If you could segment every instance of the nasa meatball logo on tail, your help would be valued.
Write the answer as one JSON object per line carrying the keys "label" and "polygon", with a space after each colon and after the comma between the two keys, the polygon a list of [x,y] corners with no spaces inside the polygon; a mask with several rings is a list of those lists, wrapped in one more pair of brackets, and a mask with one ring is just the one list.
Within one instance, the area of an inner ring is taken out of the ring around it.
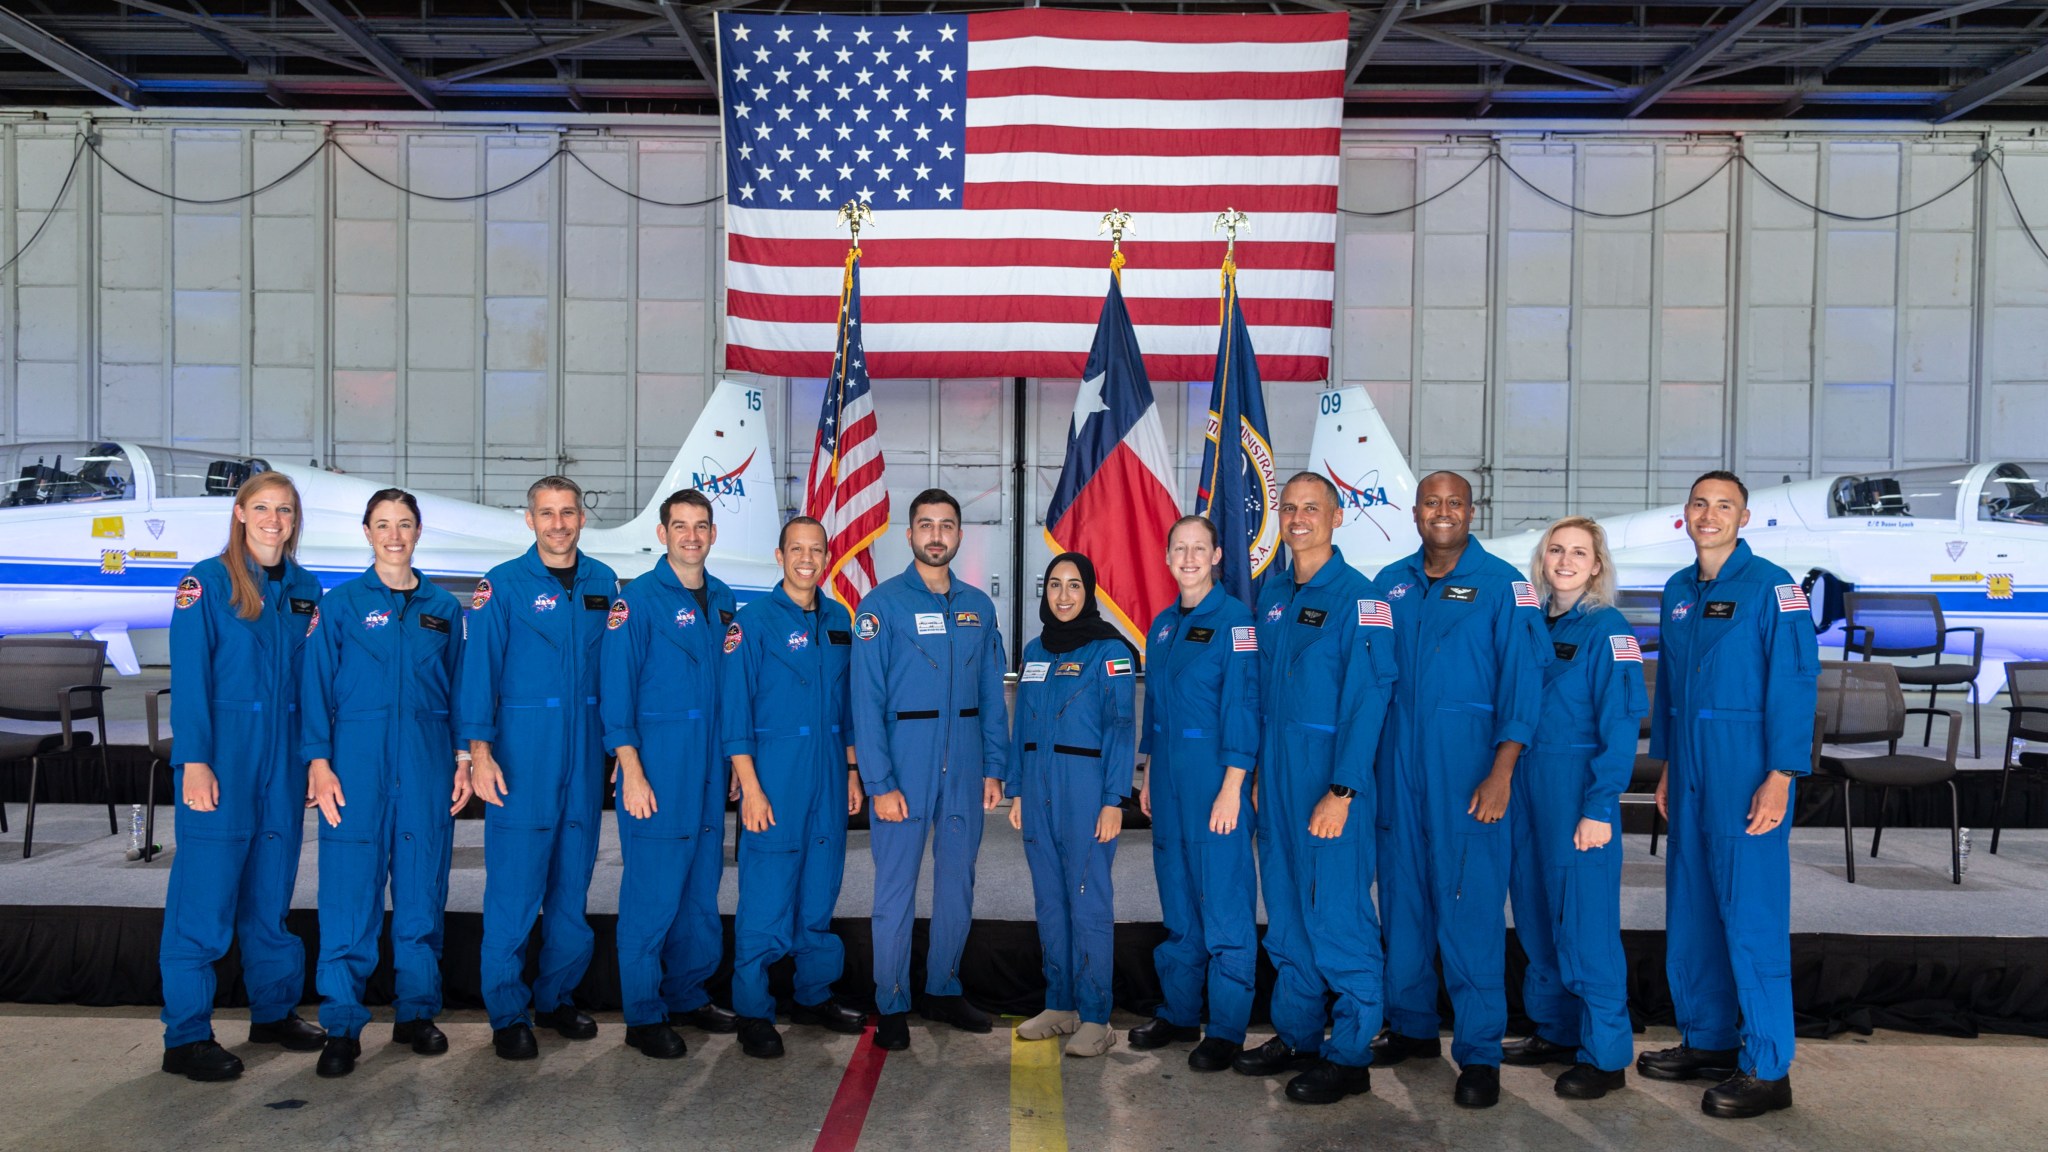
{"label": "nasa meatball logo on tail", "polygon": [[1331,480],[1338,490],[1344,520],[1333,535],[1347,562],[1368,572],[1413,552],[1418,544],[1411,522],[1417,480],[1365,388],[1354,386],[1321,393],[1310,453],[1311,467]]}

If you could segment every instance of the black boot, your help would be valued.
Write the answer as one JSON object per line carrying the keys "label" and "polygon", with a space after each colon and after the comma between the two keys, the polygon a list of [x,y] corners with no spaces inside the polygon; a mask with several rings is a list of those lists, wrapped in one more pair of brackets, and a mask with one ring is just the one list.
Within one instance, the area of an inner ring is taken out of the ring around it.
{"label": "black boot", "polygon": [[1653,1079],[1672,1081],[1685,1081],[1699,1079],[1725,1080],[1736,1075],[1739,1051],[1735,1049],[1719,1050],[1695,1049],[1682,1044],[1673,1048],[1643,1053],[1638,1059],[1636,1067],[1640,1074]]}
{"label": "black boot", "polygon": [[1705,1092],[1702,1101],[1702,1111],[1707,1115],[1719,1118],[1751,1118],[1761,1116],[1768,1112],[1791,1108],[1793,1101],[1789,1077],[1772,1080],[1762,1080],[1749,1073],[1739,1072],[1733,1076]]}
{"label": "black boot", "polygon": [[687,1050],[686,1042],[668,1023],[661,1023],[627,1026],[625,1038],[625,1043],[648,1057],[658,1059],[675,1059],[684,1056]]}
{"label": "black boot", "polygon": [[1442,1052],[1441,1037],[1416,1038],[1404,1036],[1386,1028],[1370,1044],[1374,1066],[1387,1067],[1399,1064],[1410,1058],[1440,1059]]}
{"label": "black boot", "polygon": [[910,1039],[906,1013],[882,1013],[878,1018],[873,1037],[873,1043],[878,1048],[890,1051],[900,1051],[909,1049]]}
{"label": "black boot", "polygon": [[556,1008],[535,1015],[534,1023],[538,1026],[551,1028],[564,1038],[572,1040],[586,1040],[594,1038],[598,1031],[597,1025],[591,1017],[577,1009],[573,1004],[566,1002]]}
{"label": "black boot", "polygon": [[1454,1102],[1460,1106],[1470,1108],[1490,1108],[1498,1103],[1500,1092],[1498,1067],[1472,1063],[1461,1070],[1454,1092]]}
{"label": "black boot", "polygon": [[1215,1037],[1206,1037],[1188,1055],[1188,1066],[1196,1072],[1216,1072],[1230,1069],[1243,1049],[1240,1043]]}
{"label": "black boot", "polygon": [[207,1082],[231,1080],[240,1076],[244,1069],[242,1061],[217,1043],[213,1038],[164,1049],[161,1068],[163,1072],[183,1075],[194,1081]]}
{"label": "black boot", "polygon": [[1181,1026],[1170,1022],[1161,1017],[1155,1017],[1145,1023],[1128,1030],[1127,1039],[1132,1049],[1143,1050],[1155,1049],[1177,1042],[1191,1042],[1202,1039],[1201,1028],[1194,1026]]}
{"label": "black boot", "polygon": [[1548,1064],[1563,1064],[1570,1065],[1576,1063],[1576,1047],[1552,1043],[1539,1035],[1532,1035],[1523,1039],[1511,1041],[1503,1046],[1503,1064],[1517,1066],[1538,1066]]}
{"label": "black boot", "polygon": [[740,1047],[747,1056],[764,1059],[779,1058],[785,1054],[781,1036],[772,1021],[759,1018],[741,1017],[737,1028]]}
{"label": "black boot", "polygon": [[789,1013],[792,1024],[823,1027],[832,1032],[847,1035],[860,1035],[866,1028],[866,1014],[829,998],[817,1005],[792,1004]]}
{"label": "black boot", "polygon": [[522,1021],[506,1027],[494,1030],[492,1043],[496,1055],[503,1059],[517,1061],[536,1059],[539,1053],[536,1040],[531,1027]]}
{"label": "black boot", "polygon": [[1343,1065],[1326,1060],[1322,1060],[1290,1080],[1285,1090],[1288,1099],[1307,1104],[1329,1104],[1338,1102],[1350,1095],[1370,1092],[1370,1072],[1368,1068]]}
{"label": "black boot", "polygon": [[289,1013],[275,1021],[260,1023],[251,1022],[248,1039],[250,1043],[277,1044],[290,1051],[321,1051],[328,1036],[323,1029],[298,1017],[296,1013]]}
{"label": "black boot", "polygon": [[448,1051],[448,1041],[446,1036],[430,1018],[394,1023],[392,1042],[410,1044],[414,1053],[422,1055],[438,1055]]}
{"label": "black boot", "polygon": [[676,1026],[690,1026],[710,1034],[731,1034],[737,1030],[739,1018],[737,1013],[708,1002],[703,1005],[687,1012],[670,1013],[670,1024]]}
{"label": "black boot", "polygon": [[323,1078],[338,1078],[346,1076],[353,1072],[361,1052],[359,1039],[330,1035],[326,1040],[321,1054],[316,1065],[316,1074]]}
{"label": "black boot", "polygon": [[970,1033],[985,1034],[991,1032],[991,1018],[973,1005],[963,995],[932,995],[926,997],[920,1013],[927,1020],[948,1024],[959,1030]]}
{"label": "black boot", "polygon": [[1609,1092],[1626,1087],[1626,1070],[1604,1071],[1590,1064],[1576,1063],[1554,1081],[1554,1092],[1561,1098],[1588,1100],[1600,1099]]}
{"label": "black boot", "polygon": [[1273,1076],[1288,1071],[1304,1070],[1321,1059],[1317,1053],[1298,1050],[1291,1047],[1283,1040],[1276,1036],[1257,1047],[1243,1049],[1232,1063],[1233,1070],[1243,1075],[1257,1077]]}

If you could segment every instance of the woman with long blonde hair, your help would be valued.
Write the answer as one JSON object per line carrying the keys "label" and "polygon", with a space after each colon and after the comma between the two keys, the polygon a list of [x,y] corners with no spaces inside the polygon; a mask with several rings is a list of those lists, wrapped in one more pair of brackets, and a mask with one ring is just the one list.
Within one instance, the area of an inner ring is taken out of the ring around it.
{"label": "woman with long blonde hair", "polygon": [[1546,614],[1554,659],[1545,671],[1544,707],[1533,741],[1514,776],[1509,814],[1514,842],[1510,891],[1517,934],[1529,958],[1524,984],[1524,1009],[1536,1025],[1534,1035],[1505,1045],[1506,1064],[1572,1064],[1554,1083],[1559,1097],[1594,1100],[1624,1085],[1633,1045],[1626,995],[1626,965],[1619,934],[1621,863],[1618,800],[1632,773],[1640,720],[1647,710],[1642,653],[1628,622],[1615,607],[1615,567],[1601,525],[1583,516],[1557,520],[1544,533],[1530,562],[1530,576]]}
{"label": "woman with long blonde hair", "polygon": [[160,952],[165,1022],[163,1070],[203,1081],[234,1079],[242,1070],[242,1062],[215,1041],[210,1021],[216,988],[214,965],[239,938],[243,979],[251,1002],[249,1040],[306,1052],[321,1048],[325,1034],[292,1011],[304,992],[304,946],[284,925],[297,875],[307,789],[297,710],[301,649],[317,620],[321,586],[294,558],[300,530],[299,495],[288,476],[262,471],[243,483],[235,496],[229,538],[221,554],[197,563],[178,584],[170,632],[176,851],[173,858]]}

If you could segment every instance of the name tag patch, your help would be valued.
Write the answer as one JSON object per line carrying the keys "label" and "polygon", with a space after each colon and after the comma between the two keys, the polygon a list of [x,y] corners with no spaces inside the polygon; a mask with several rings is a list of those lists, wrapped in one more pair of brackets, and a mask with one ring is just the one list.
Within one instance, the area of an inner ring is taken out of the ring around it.
{"label": "name tag patch", "polygon": [[731,610],[720,608],[718,611],[721,625],[729,625],[733,623],[734,619],[734,614]]}
{"label": "name tag patch", "polygon": [[451,633],[451,623],[448,619],[431,615],[423,615],[420,619],[420,626],[425,629],[445,634]]}
{"label": "name tag patch", "polygon": [[1553,649],[1556,659],[1563,661],[1570,661],[1574,658],[1578,650],[1578,645],[1564,642],[1553,642]]}
{"label": "name tag patch", "polygon": [[1705,603],[1703,607],[1703,616],[1707,619],[1731,619],[1735,614],[1737,603],[1732,601],[1711,601]]}
{"label": "name tag patch", "polygon": [[1060,663],[1054,673],[1055,676],[1080,676],[1084,669],[1084,665],[1078,662],[1069,661]]}
{"label": "name tag patch", "polygon": [[1214,630],[1210,628],[1190,628],[1186,634],[1186,639],[1192,643],[1206,644],[1211,642],[1214,636]]}
{"label": "name tag patch", "polygon": [[962,627],[981,627],[981,620],[978,612],[968,611],[959,611],[954,614],[954,625]]}
{"label": "name tag patch", "polygon": [[1466,586],[1446,585],[1440,599],[1448,601],[1463,602],[1475,602],[1478,590],[1475,586]]}
{"label": "name tag patch", "polygon": [[1041,682],[1046,679],[1051,663],[1044,661],[1034,661],[1025,664],[1019,681],[1023,683]]}
{"label": "name tag patch", "polygon": [[583,607],[587,610],[608,611],[613,607],[609,598],[600,594],[584,594],[583,599]]}
{"label": "name tag patch", "polygon": [[917,635],[930,635],[945,634],[946,630],[945,614],[941,612],[916,613],[914,618]]}
{"label": "name tag patch", "polygon": [[1326,610],[1303,607],[1296,617],[1296,623],[1306,625],[1310,627],[1320,628],[1324,625],[1327,615]]}
{"label": "name tag patch", "polygon": [[310,615],[317,611],[317,601],[312,599],[297,598],[290,598],[290,611],[295,614]]}
{"label": "name tag patch", "polygon": [[828,644],[840,646],[851,645],[851,633],[846,630],[827,630]]}

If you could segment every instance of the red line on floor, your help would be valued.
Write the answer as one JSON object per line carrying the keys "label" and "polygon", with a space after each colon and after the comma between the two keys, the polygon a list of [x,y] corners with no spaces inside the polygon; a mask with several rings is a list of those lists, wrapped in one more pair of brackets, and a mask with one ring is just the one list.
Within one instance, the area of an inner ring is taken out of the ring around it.
{"label": "red line on floor", "polygon": [[858,1142],[888,1052],[874,1045],[873,1032],[870,1028],[861,1037],[843,1075],[813,1148],[813,1152],[852,1152]]}

